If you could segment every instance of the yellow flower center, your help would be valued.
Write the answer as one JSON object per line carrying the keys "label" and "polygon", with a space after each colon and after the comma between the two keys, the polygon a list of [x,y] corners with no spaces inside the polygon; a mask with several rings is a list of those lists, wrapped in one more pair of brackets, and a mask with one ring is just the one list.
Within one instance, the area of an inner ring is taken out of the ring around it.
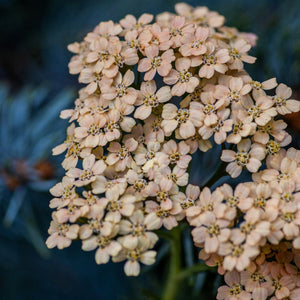
{"label": "yellow flower center", "polygon": [[276,106],[282,106],[286,104],[286,99],[284,97],[274,96],[273,99],[275,102]]}
{"label": "yellow flower center", "polygon": [[262,197],[256,197],[258,198],[254,199],[254,207],[259,208],[265,208],[266,203],[266,199]]}
{"label": "yellow flower center", "polygon": [[262,88],[262,84],[260,82],[256,81],[251,81],[250,83],[253,89],[260,90]]}
{"label": "yellow flower center", "polygon": [[293,201],[293,195],[289,192],[285,192],[281,194],[281,199],[286,202],[289,202]]}
{"label": "yellow flower center", "polygon": [[129,150],[124,146],[122,146],[118,152],[118,157],[122,160],[126,158],[128,155],[129,157]]}
{"label": "yellow flower center", "polygon": [[262,275],[258,272],[253,272],[255,273],[251,274],[251,278],[254,282],[258,282],[260,283],[265,282],[265,280],[263,276],[264,275]]}
{"label": "yellow flower center", "polygon": [[243,123],[240,121],[239,121],[235,123],[233,128],[233,132],[234,134],[238,134],[243,128]]}
{"label": "yellow flower center", "polygon": [[192,43],[192,48],[198,48],[205,43],[204,42],[203,40],[197,40]]}
{"label": "yellow flower center", "polygon": [[121,83],[117,85],[116,84],[116,89],[117,97],[122,97],[126,95],[127,93],[127,89],[125,85],[123,84],[125,83]]}
{"label": "yellow flower center", "polygon": [[279,152],[280,150],[280,143],[279,143],[275,141],[269,141],[266,146],[266,152],[269,154],[273,155]]}
{"label": "yellow flower center", "polygon": [[150,95],[149,95],[145,97],[144,97],[143,101],[146,106],[155,107],[157,107],[159,105],[159,101],[157,100],[157,96],[154,94]]}
{"label": "yellow flower center", "polygon": [[147,184],[146,180],[144,179],[139,179],[135,182],[134,187],[134,189],[137,191],[142,191],[140,190],[144,189]]}
{"label": "yellow flower center", "polygon": [[161,64],[162,62],[162,58],[159,56],[157,56],[153,58],[151,62],[151,65],[153,69],[154,69],[158,68]]}
{"label": "yellow flower center", "polygon": [[214,105],[212,104],[207,104],[203,109],[204,114],[210,114],[215,112],[216,110]]}
{"label": "yellow flower center", "polygon": [[239,52],[236,48],[231,48],[230,52],[229,50],[229,55],[234,59],[240,59],[241,57],[240,53]]}
{"label": "yellow flower center", "polygon": [[184,123],[188,120],[189,116],[189,110],[187,109],[178,109],[177,116],[175,118],[178,122],[178,123],[182,124],[180,123]]}
{"label": "yellow flower center", "polygon": [[70,225],[68,224],[60,224],[58,227],[58,234],[61,236],[65,236],[69,229]]}
{"label": "yellow flower center", "polygon": [[236,207],[238,205],[239,201],[237,197],[232,196],[230,197],[226,200],[226,204],[230,207]]}
{"label": "yellow flower center", "polygon": [[180,204],[183,209],[187,209],[187,208],[195,206],[195,201],[189,198],[187,198],[182,202]]}
{"label": "yellow flower center", "polygon": [[178,152],[174,152],[176,153],[171,153],[173,154],[169,155],[170,162],[171,164],[175,164],[180,158],[180,154]]}
{"label": "yellow flower center", "polygon": [[232,250],[232,255],[238,257],[242,254],[244,250],[242,246],[240,245],[233,245]]}
{"label": "yellow flower center", "polygon": [[123,56],[120,55],[122,54],[118,54],[114,56],[115,60],[115,64],[119,66],[121,68],[122,68],[125,62],[125,60]]}
{"label": "yellow flower center", "polygon": [[167,192],[163,191],[159,191],[161,192],[158,192],[157,197],[156,197],[158,202],[161,202],[167,199],[168,195]]}
{"label": "yellow flower center", "polygon": [[154,158],[155,156],[155,152],[153,151],[148,151],[145,156],[146,158],[146,160],[150,160]]}
{"label": "yellow flower center", "polygon": [[239,91],[233,90],[229,92],[227,96],[231,103],[233,102],[237,102],[241,100],[241,96]]}
{"label": "yellow flower center", "polygon": [[170,32],[170,36],[173,37],[175,37],[179,35],[182,35],[182,31],[180,29],[176,28],[171,28],[169,32]]}
{"label": "yellow flower center", "polygon": [[295,219],[295,214],[293,213],[288,212],[286,213],[281,215],[281,217],[285,222],[290,223]]}
{"label": "yellow flower center", "polygon": [[85,180],[89,180],[93,175],[93,173],[90,169],[86,169],[82,171],[80,175],[80,180],[84,181]]}
{"label": "yellow flower center", "polygon": [[192,74],[192,73],[187,70],[182,70],[184,71],[180,71],[178,74],[178,78],[179,82],[185,83],[183,82],[188,82],[193,75]]}
{"label": "yellow flower center", "polygon": [[238,152],[235,157],[235,159],[236,163],[240,166],[246,166],[248,164],[249,158],[250,157],[248,153],[246,152]]}
{"label": "yellow flower center", "polygon": [[242,288],[240,284],[236,284],[232,286],[230,290],[229,288],[229,294],[232,295],[237,295],[241,293],[242,292]]}
{"label": "yellow flower center", "polygon": [[220,229],[219,225],[215,224],[211,225],[209,225],[207,229],[209,234],[211,235],[209,236],[215,236],[220,234]]}
{"label": "yellow flower center", "polygon": [[101,131],[100,126],[96,124],[91,124],[88,129],[88,134],[92,135],[96,135],[100,133]]}
{"label": "yellow flower center", "polygon": [[246,233],[244,234],[249,234],[254,228],[255,230],[255,226],[253,224],[249,223],[246,223],[242,225],[241,228],[241,232]]}
{"label": "yellow flower center", "polygon": [[217,61],[217,60],[216,56],[211,54],[212,55],[208,55],[204,54],[203,57],[203,63],[209,66],[211,65],[215,65]]}
{"label": "yellow flower center", "polygon": [[260,116],[262,112],[262,110],[260,108],[255,105],[254,105],[248,109],[248,113],[252,118],[256,118]]}

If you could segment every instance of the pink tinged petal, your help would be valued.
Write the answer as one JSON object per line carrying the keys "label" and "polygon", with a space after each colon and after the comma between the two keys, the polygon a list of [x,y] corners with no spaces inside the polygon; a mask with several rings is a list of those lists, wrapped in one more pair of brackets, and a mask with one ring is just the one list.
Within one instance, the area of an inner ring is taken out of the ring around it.
{"label": "pink tinged petal", "polygon": [[247,168],[249,172],[253,173],[257,172],[257,171],[260,167],[261,166],[261,162],[257,159],[253,158],[250,158],[248,164],[246,165],[246,169]]}
{"label": "pink tinged petal", "polygon": [[165,51],[162,55],[161,57],[163,61],[165,61],[169,63],[170,63],[175,60],[174,52],[173,49],[168,49],[170,50]]}
{"label": "pink tinged petal", "polygon": [[78,178],[80,175],[82,171],[81,169],[76,168],[72,168],[65,174],[68,176],[72,178]]}
{"label": "pink tinged petal", "polygon": [[176,105],[169,103],[170,104],[166,104],[163,106],[162,117],[164,119],[170,120],[175,118],[177,114],[178,109]]}
{"label": "pink tinged petal", "polygon": [[230,150],[224,150],[222,151],[221,160],[227,162],[231,162],[235,160],[235,156],[236,154],[234,151]]}
{"label": "pink tinged petal", "polygon": [[106,168],[106,165],[104,161],[102,160],[98,160],[94,165],[92,168],[93,174],[98,175],[102,174]]}
{"label": "pink tinged petal", "polygon": [[84,158],[83,161],[83,169],[91,169],[93,166],[95,162],[95,155],[92,154],[90,155],[89,156]]}
{"label": "pink tinged petal", "polygon": [[156,69],[151,69],[145,74],[144,79],[145,81],[149,81],[153,79],[156,73]]}
{"label": "pink tinged petal", "polygon": [[210,79],[214,74],[214,66],[203,65],[200,69],[198,74],[200,78],[205,78]]}
{"label": "pink tinged petal", "polygon": [[253,64],[253,62],[254,64],[257,58],[252,56],[246,55],[242,55],[241,58],[241,60],[247,63]]}
{"label": "pink tinged petal", "polygon": [[145,53],[147,56],[148,57],[151,59],[158,56],[159,52],[159,48],[157,46],[153,45],[153,46],[148,47],[145,49]]}
{"label": "pink tinged petal", "polygon": [[229,164],[228,164],[226,168],[226,171],[230,174],[232,178],[236,178],[237,177],[241,174],[242,170],[242,167],[238,165],[234,162],[233,162]]}
{"label": "pink tinged petal", "polygon": [[224,269],[227,270],[232,271],[234,268],[236,264],[237,258],[232,256],[227,256],[224,258],[223,265]]}
{"label": "pink tinged petal", "polygon": [[110,258],[109,254],[108,254],[106,249],[104,248],[105,249],[101,248],[98,248],[98,249],[95,254],[95,260],[97,264],[104,264],[108,263],[108,262]]}
{"label": "pink tinged petal", "polygon": [[169,84],[167,85],[172,85],[176,83],[178,80],[178,75],[177,77],[178,72],[176,70],[172,69],[168,75],[169,76],[164,77],[163,79],[164,83]]}
{"label": "pink tinged petal", "polygon": [[175,65],[176,69],[179,71],[181,71],[186,70],[190,68],[191,62],[189,58],[180,58],[176,60]]}
{"label": "pink tinged petal", "polygon": [[171,97],[171,92],[170,88],[171,87],[165,86],[161,88],[157,91],[156,96],[157,96],[157,100],[161,103],[165,102],[171,99],[172,95]]}
{"label": "pink tinged petal", "polygon": [[106,159],[106,163],[109,165],[114,165],[118,160],[119,162],[119,157],[118,155],[114,153],[110,153],[107,157]]}
{"label": "pink tinged petal", "polygon": [[269,90],[274,88],[278,85],[277,84],[276,78],[272,78],[270,79],[265,81],[261,83],[262,85],[262,89],[267,90]]}
{"label": "pink tinged petal", "polygon": [[[242,78],[236,77],[238,78],[233,77],[233,79],[232,77],[229,83],[230,89],[233,90],[239,91],[241,90],[243,86],[243,82]],[[251,89],[251,86],[250,87]]]}
{"label": "pink tinged petal", "polygon": [[134,81],[134,75],[133,71],[129,70],[128,70],[125,74],[123,78],[123,82],[126,87],[130,86]]}
{"label": "pink tinged petal", "polygon": [[143,82],[141,85],[141,91],[144,96],[146,96],[154,94],[156,90],[156,84],[154,80],[152,80],[148,82]]}
{"label": "pink tinged petal", "polygon": [[227,65],[221,64],[216,64],[214,67],[214,69],[218,72],[222,74],[226,74],[225,73],[228,69]]}
{"label": "pink tinged petal", "polygon": [[156,251],[148,251],[144,253],[143,253],[140,258],[140,260],[143,264],[148,265],[154,264],[156,255]]}
{"label": "pink tinged petal", "polygon": [[140,265],[137,261],[133,261],[129,260],[125,263],[124,267],[124,271],[127,276],[138,276],[140,272]]}
{"label": "pink tinged petal", "polygon": [[188,166],[192,158],[192,157],[188,155],[183,155],[185,156],[182,156],[178,162],[177,161],[177,165],[181,168],[184,169],[188,168]]}
{"label": "pink tinged petal", "polygon": [[186,83],[183,83],[179,82],[177,83],[172,87],[171,94],[177,96],[182,96],[186,91]]}
{"label": "pink tinged petal", "polygon": [[133,249],[137,247],[138,243],[138,237],[135,235],[127,235],[122,242],[123,246],[128,249]]}
{"label": "pink tinged petal", "polygon": [[143,13],[145,14],[142,14],[138,20],[138,23],[143,24],[147,24],[151,23],[153,19],[153,15],[151,14]]}
{"label": "pink tinged petal", "polygon": [[150,59],[146,58],[144,58],[140,60],[138,66],[138,71],[141,72],[145,72],[151,69],[151,63]]}
{"label": "pink tinged petal", "polygon": [[215,236],[211,236],[213,237],[208,237],[205,241],[205,252],[208,253],[212,253],[216,252],[219,246],[219,242],[217,237]]}
{"label": "pink tinged petal", "polygon": [[99,136],[95,135],[90,135],[88,136],[87,137],[85,141],[84,144],[87,148],[88,147],[93,148],[97,146],[98,146],[99,142]]}
{"label": "pink tinged petal", "polygon": [[75,127],[74,133],[75,137],[76,137],[80,139],[86,137],[88,134],[87,129],[89,128],[83,127],[77,127],[76,129]]}
{"label": "pink tinged petal", "polygon": [[139,119],[144,120],[149,117],[152,111],[152,108],[149,106],[143,105],[139,107],[135,110],[134,117]]}
{"label": "pink tinged petal", "polygon": [[186,85],[186,92],[190,93],[194,92],[195,88],[199,85],[199,79],[195,77],[192,77]]}

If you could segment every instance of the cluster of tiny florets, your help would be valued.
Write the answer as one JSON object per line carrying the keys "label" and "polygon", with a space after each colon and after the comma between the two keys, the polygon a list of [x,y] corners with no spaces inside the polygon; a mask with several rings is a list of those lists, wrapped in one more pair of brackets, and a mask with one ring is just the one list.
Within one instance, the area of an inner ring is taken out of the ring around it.
{"label": "cluster of tiny florets", "polygon": [[[143,14],[139,19],[129,14],[118,23],[102,22],[80,42],[69,45],[69,50],[75,54],[69,64],[70,74],[79,74],[79,82],[86,85],[80,90],[74,108],[62,111],[61,117],[70,119],[66,141],[53,149],[54,155],[67,151],[62,165],[66,172],[65,177],[50,190],[54,198],[49,205],[54,210],[47,243],[48,247],[66,248],[74,239],[81,239],[83,251],[96,250],[95,259],[98,264],[107,263],[111,257],[114,262],[125,261],[125,274],[137,276],[140,271],[140,263],[149,265],[155,262],[156,251],[152,250],[159,238],[155,231],[161,229],[170,230],[185,220],[191,225],[195,246],[201,248],[200,257],[210,266],[218,265],[229,287],[220,288],[217,299],[265,299],[263,295],[293,299],[298,282],[288,285],[283,278],[298,272],[298,261],[300,214],[300,152],[292,148],[287,151],[282,148],[291,143],[291,137],[285,130],[287,125],[279,116],[300,110],[299,102],[291,99],[292,90],[284,84],[278,85],[275,78],[260,82],[253,80],[244,69],[244,63],[255,63],[255,58],[247,54],[256,41],[256,35],[238,32],[235,28],[224,27],[224,17],[203,7],[194,7],[181,3],[175,6],[177,14],[165,13],[158,15],[154,24],[152,14]],[[207,187],[202,188],[189,184],[189,170],[193,152],[207,151],[217,144],[223,146],[221,160],[228,163],[225,171],[233,178],[238,177],[244,169],[253,173],[253,182],[239,184],[235,189],[226,184],[212,191]],[[285,266],[274,251],[287,243],[289,256]],[[253,272],[259,276],[251,283]],[[278,285],[288,288],[282,292]],[[266,92],[274,89],[273,96]]]}

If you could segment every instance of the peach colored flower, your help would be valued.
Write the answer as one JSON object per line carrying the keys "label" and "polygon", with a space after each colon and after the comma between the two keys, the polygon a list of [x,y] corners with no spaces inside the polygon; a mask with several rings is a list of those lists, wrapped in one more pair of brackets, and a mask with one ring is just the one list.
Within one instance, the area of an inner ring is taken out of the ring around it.
{"label": "peach colored flower", "polygon": [[123,28],[127,30],[132,30],[134,29],[139,31],[140,32],[142,31],[145,26],[146,25],[152,22],[153,18],[153,15],[145,13],[138,18],[138,20],[132,15],[126,15],[126,17],[124,19],[120,20],[120,23]]}
{"label": "peach colored flower", "polygon": [[162,28],[159,24],[155,23],[145,29],[141,32],[139,38],[141,41],[141,45],[143,49],[153,45],[157,46],[160,50],[168,50],[172,44],[172,42],[170,39],[170,34],[168,29],[166,28]]}
{"label": "peach colored flower", "polygon": [[138,145],[137,140],[136,142],[133,138],[129,138],[131,139],[126,140],[123,146],[121,144],[117,142],[111,142],[108,148],[109,153],[106,159],[106,163],[109,165],[114,165],[116,171],[123,171],[128,167],[129,167],[132,161],[132,159],[131,152],[135,151]]}
{"label": "peach colored flower", "polygon": [[120,243],[114,240],[113,239],[113,235],[109,237],[103,235],[99,233],[98,235],[93,235],[90,237],[82,241],[82,250],[87,251],[92,251],[96,249],[98,250],[95,253],[95,260],[97,264],[104,264],[108,262],[111,256],[112,258],[116,257],[119,254],[122,249],[122,247]]}
{"label": "peach colored flower", "polygon": [[277,111],[276,110],[273,106],[273,101],[269,98],[265,96],[260,96],[259,98],[255,99],[255,103],[244,103],[245,108],[247,109],[248,114],[248,118],[252,121],[253,121],[258,124],[256,125],[262,126],[266,125],[271,119],[277,115]]}
{"label": "peach colored flower", "polygon": [[261,161],[264,159],[265,155],[264,147],[259,144],[251,144],[250,139],[245,139],[237,144],[237,152],[230,150],[223,150],[222,153],[221,160],[231,163],[226,167],[226,171],[234,178],[238,177],[242,173],[243,168],[247,168],[248,171],[252,173],[257,172],[261,165]]}
{"label": "peach colored flower", "polygon": [[71,168],[66,174],[68,177],[78,179],[76,180],[75,180],[74,184],[79,187],[86,185],[96,180],[96,175],[102,175],[105,170],[107,166],[105,162],[102,160],[98,160],[96,161],[95,155],[91,154],[90,155],[84,158],[82,164],[83,169],[75,168]]}
{"label": "peach colored flower", "polygon": [[205,78],[209,79],[212,78],[215,72],[218,72],[224,75],[228,68],[226,64],[229,60],[230,59],[228,49],[222,49],[215,51],[215,49],[212,45],[208,47],[208,52],[201,57],[197,58],[196,62],[193,61],[193,66],[202,64],[202,66],[201,66],[198,74],[200,78]]}
{"label": "peach colored flower", "polygon": [[204,27],[198,27],[196,30],[194,35],[188,36],[187,37],[183,45],[179,48],[179,52],[184,56],[191,56],[191,55],[195,56],[200,55],[206,53],[207,49],[206,45],[206,41],[209,35],[209,29]]}
{"label": "peach colored flower", "polygon": [[221,300],[249,300],[251,299],[251,295],[250,293],[245,291],[242,286],[241,283],[240,273],[236,271],[231,271],[233,272],[226,272],[224,278],[227,285],[222,286],[218,288],[218,293],[216,299]]}
{"label": "peach colored flower", "polygon": [[171,90],[171,94],[177,96],[182,96],[184,93],[189,92],[187,93],[192,93],[199,84],[199,79],[192,74],[189,70],[191,66],[191,60],[188,58],[178,58],[175,62],[175,64],[176,70],[172,69],[168,75],[163,79],[166,84],[170,85],[174,85]]}
{"label": "peach colored flower", "polygon": [[178,145],[174,140],[170,140],[164,144],[163,147],[163,152],[168,155],[167,156],[165,160],[165,164],[172,165],[176,165],[181,168],[186,170],[192,158],[190,155],[188,155],[190,148],[184,141],[181,141]]}
{"label": "peach colored flower", "polygon": [[209,139],[213,134],[214,136],[214,140],[217,144],[221,144],[225,141],[227,136],[227,132],[230,132],[232,129],[233,120],[232,119],[228,119],[230,111],[231,110],[225,109],[221,109],[223,110],[218,110],[216,114],[218,118],[217,122],[209,126],[203,125],[198,131],[201,136],[204,140]]}
{"label": "peach colored flower", "polygon": [[185,39],[185,38],[194,34],[194,24],[189,23],[188,25],[185,21],[185,17],[181,16],[174,16],[171,22],[169,31],[170,33],[170,39],[172,42],[172,47],[175,48],[180,47]]}
{"label": "peach colored flower", "polygon": [[293,112],[297,112],[300,111],[300,102],[296,100],[288,99],[290,98],[292,94],[292,90],[284,84],[279,84],[279,85],[276,89],[276,94],[273,98],[278,113],[282,115],[288,114]]}
{"label": "peach colored flower", "polygon": [[251,46],[247,41],[243,39],[239,39],[232,44],[231,49],[229,49],[229,53],[230,59],[228,63],[230,69],[242,70],[243,68],[243,62],[244,62],[252,64],[256,61],[256,58],[248,55],[247,52],[250,50]]}
{"label": "peach colored flower", "polygon": [[156,243],[158,239],[157,235],[150,231],[158,228],[159,224],[155,219],[151,217],[145,216],[141,210],[136,210],[131,217],[127,220],[121,220],[119,234],[125,236],[119,239],[124,247],[128,249],[132,249],[136,248],[140,244],[141,244],[148,248],[152,248]]}
{"label": "peach colored flower", "polygon": [[166,86],[162,87],[157,91],[156,84],[154,80],[150,80],[152,81],[144,82],[141,85],[141,92],[137,101],[136,100],[136,105],[140,105],[136,110],[134,114],[134,117],[139,119],[144,120],[149,117],[152,112],[152,110],[156,108],[160,103],[162,103],[166,102],[171,99],[170,87]]}
{"label": "peach colored flower", "polygon": [[172,49],[170,49],[166,51],[161,55],[159,55],[159,49],[157,46],[153,45],[145,49],[145,53],[147,57],[140,60],[138,64],[138,72],[146,72],[144,78],[145,81],[149,81],[153,79],[156,73],[156,72],[161,76],[163,77],[168,75],[172,68],[171,62],[175,60],[175,58],[174,53]]}
{"label": "peach colored flower", "polygon": [[113,85],[109,86],[110,85],[103,86],[102,90],[102,94],[104,98],[105,99],[112,100],[116,99],[124,102],[130,105],[133,105],[137,99],[138,93],[134,88],[130,87],[133,84],[134,80],[134,73],[130,70],[128,70],[123,77],[121,73],[119,72],[114,80]]}
{"label": "peach colored flower", "polygon": [[198,127],[202,125],[201,105],[196,102],[191,102],[189,109],[185,108],[180,108],[178,109],[176,105],[169,103],[163,106],[162,116],[163,120],[161,123],[161,125],[164,130],[166,136],[170,136],[174,130],[178,127],[179,134],[182,139],[190,137],[195,135],[196,131],[195,127]]}
{"label": "peach colored flower", "polygon": [[58,249],[62,249],[70,246],[73,240],[77,238],[79,229],[79,225],[75,224],[71,225],[67,224],[59,224],[54,220],[50,222],[50,227],[48,231],[48,233],[51,235],[47,238],[46,243],[47,247],[51,249],[52,248],[57,247]]}

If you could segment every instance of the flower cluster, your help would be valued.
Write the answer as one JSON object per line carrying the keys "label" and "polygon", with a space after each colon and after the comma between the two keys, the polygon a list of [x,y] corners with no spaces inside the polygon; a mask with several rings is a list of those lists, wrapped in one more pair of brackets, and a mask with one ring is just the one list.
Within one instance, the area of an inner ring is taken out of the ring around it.
{"label": "flower cluster", "polygon": [[[278,85],[275,78],[262,82],[255,81],[244,69],[244,63],[255,63],[255,58],[247,54],[256,41],[256,35],[238,32],[235,28],[224,27],[225,18],[203,6],[195,8],[181,2],[175,6],[177,14],[165,13],[158,15],[152,24],[153,16],[145,13],[138,19],[129,14],[118,23],[102,22],[79,43],[69,44],[69,50],[75,54],[69,63],[70,74],[79,74],[79,82],[85,84],[75,102],[75,108],[62,111],[61,117],[70,119],[66,141],[52,150],[55,155],[67,151],[62,165],[66,171],[65,178],[51,189],[53,197],[50,207],[55,209],[49,231],[48,247],[67,248],[74,239],[82,239],[82,249],[86,251],[96,250],[95,259],[98,264],[108,263],[110,257],[114,262],[125,261],[125,274],[136,276],[140,271],[140,264],[154,264],[156,252],[152,250],[158,239],[156,230],[163,229],[170,230],[185,220],[193,227],[192,234],[196,246],[201,248],[200,257],[209,265],[219,265],[219,271],[231,285],[235,284],[241,288],[232,294],[230,288],[222,288],[217,299],[236,299],[226,294],[251,296],[254,287],[240,282],[245,270],[257,270],[269,276],[265,267],[256,266],[255,261],[267,246],[273,247],[288,239],[291,253],[296,253],[300,246],[299,230],[300,220],[299,190],[300,152],[292,148],[287,151],[282,148],[291,142],[291,137],[285,130],[287,125],[279,116],[300,110],[299,102],[291,99],[291,89],[282,83]],[[240,184],[234,189],[226,184],[211,192],[208,186],[201,189],[189,183],[189,166],[195,151],[207,151],[216,144],[223,147],[221,160],[228,163],[226,170],[231,177],[238,177],[245,168],[253,174],[253,182]],[[262,292],[271,295],[275,289],[267,288]],[[266,91],[276,89],[272,96]]]}
{"label": "flower cluster", "polygon": [[277,245],[270,245],[263,247],[260,256],[249,265],[246,269],[241,272],[234,271],[230,271],[225,274],[225,281],[226,285],[219,287],[217,297],[218,300],[229,299],[247,299],[260,300],[269,299],[273,300],[280,299],[289,299],[294,300],[299,299],[300,286],[299,275],[299,250],[295,250],[292,246],[290,242],[282,242]]}

